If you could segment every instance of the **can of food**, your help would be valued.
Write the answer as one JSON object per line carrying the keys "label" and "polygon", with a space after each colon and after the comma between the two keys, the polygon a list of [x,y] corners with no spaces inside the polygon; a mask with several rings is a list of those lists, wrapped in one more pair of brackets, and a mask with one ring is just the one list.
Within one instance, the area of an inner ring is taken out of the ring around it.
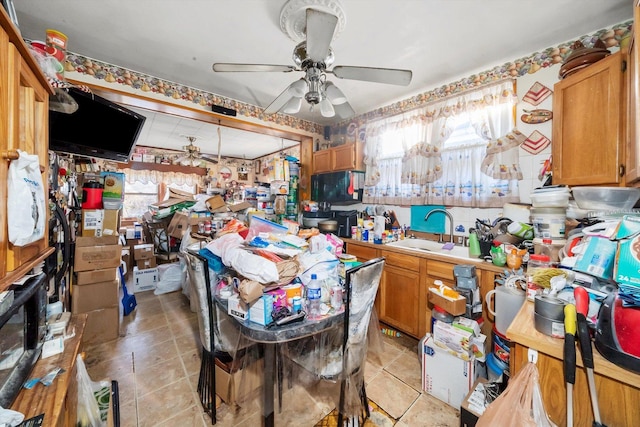
{"label": "can of food", "polygon": [[206,234],[210,234],[212,230],[212,225],[211,221],[205,221],[204,224],[204,233]]}
{"label": "can of food", "polygon": [[343,290],[341,286],[333,286],[331,289],[331,298],[330,303],[333,309],[337,311],[338,311],[342,310],[343,302]]}
{"label": "can of food", "polygon": [[205,232],[205,226],[203,221],[200,221],[198,224],[198,233],[200,234],[204,234]]}
{"label": "can of food", "polygon": [[294,296],[292,299],[292,311],[293,313],[297,313],[301,311],[302,309],[302,298],[299,296]]}
{"label": "can of food", "polygon": [[355,238],[357,234],[358,228],[357,226],[351,226],[351,238]]}

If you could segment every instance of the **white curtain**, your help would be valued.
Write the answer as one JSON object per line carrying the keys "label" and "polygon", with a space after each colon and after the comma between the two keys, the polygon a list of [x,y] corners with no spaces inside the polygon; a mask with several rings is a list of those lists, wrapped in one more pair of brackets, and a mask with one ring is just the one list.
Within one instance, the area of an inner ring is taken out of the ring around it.
{"label": "white curtain", "polygon": [[[519,201],[518,182],[522,177],[518,159],[518,145],[526,139],[515,127],[514,106],[517,101],[514,81],[509,80],[494,84],[488,85],[401,115],[382,120],[367,126],[365,154],[366,175],[363,203],[406,205],[442,204],[452,206],[501,207],[506,202]],[[452,135],[462,116],[477,134],[474,143],[463,145],[451,145],[448,140]]]}

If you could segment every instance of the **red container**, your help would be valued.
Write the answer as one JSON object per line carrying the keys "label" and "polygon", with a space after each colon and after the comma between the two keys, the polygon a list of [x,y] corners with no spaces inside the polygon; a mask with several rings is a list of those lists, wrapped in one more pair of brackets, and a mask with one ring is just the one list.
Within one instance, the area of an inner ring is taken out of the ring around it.
{"label": "red container", "polygon": [[102,195],[103,193],[103,185],[96,181],[89,181],[83,185],[82,200],[82,209],[103,209]]}

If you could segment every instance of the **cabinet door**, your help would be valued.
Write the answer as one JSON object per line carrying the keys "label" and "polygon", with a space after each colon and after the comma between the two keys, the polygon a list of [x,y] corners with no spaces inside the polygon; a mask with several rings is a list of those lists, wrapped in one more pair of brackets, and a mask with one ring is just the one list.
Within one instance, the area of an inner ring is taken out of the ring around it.
{"label": "cabinet door", "polygon": [[624,108],[622,97],[622,52],[617,52],[564,79],[554,86],[553,113],[554,111],[552,144],[553,164],[553,184],[582,185],[619,185],[624,182],[621,173],[624,150],[622,134],[622,120]]}
{"label": "cabinet door", "polygon": [[313,155],[313,173],[329,172],[332,170],[331,165],[331,150],[322,150],[324,151],[315,152]]}
{"label": "cabinet door", "polygon": [[355,144],[346,144],[341,146],[331,149],[332,161],[333,170],[351,170],[355,169]]}
{"label": "cabinet door", "polygon": [[419,337],[419,326],[418,328],[420,310],[419,303],[419,273],[386,265],[381,279],[379,292],[378,309],[379,319],[384,322],[399,329],[408,334],[415,337]]}
{"label": "cabinet door", "polygon": [[[627,184],[634,183],[640,179],[640,121],[638,115],[640,111],[640,76],[638,68],[640,65],[640,52],[638,48],[638,42],[640,42],[640,25],[633,25],[633,32],[629,48],[627,75],[628,92],[627,131],[627,148],[626,171],[626,180]],[[640,23],[640,6],[635,1],[634,12],[634,22]]]}

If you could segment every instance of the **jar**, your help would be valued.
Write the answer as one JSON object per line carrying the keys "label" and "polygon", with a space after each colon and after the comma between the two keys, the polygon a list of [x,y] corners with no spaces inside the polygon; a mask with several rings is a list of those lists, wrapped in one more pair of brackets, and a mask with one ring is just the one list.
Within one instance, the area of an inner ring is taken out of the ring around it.
{"label": "jar", "polygon": [[452,323],[455,317],[442,308],[436,305],[435,304],[431,312],[432,318],[431,327],[431,331],[433,331],[433,327],[436,321],[441,321],[447,323]]}
{"label": "jar", "polygon": [[534,254],[529,256],[529,260],[527,266],[527,299],[534,301],[535,296],[541,294],[543,288],[537,284],[533,280],[533,276],[536,270],[544,268],[550,268],[554,266],[549,255],[543,254]]}

